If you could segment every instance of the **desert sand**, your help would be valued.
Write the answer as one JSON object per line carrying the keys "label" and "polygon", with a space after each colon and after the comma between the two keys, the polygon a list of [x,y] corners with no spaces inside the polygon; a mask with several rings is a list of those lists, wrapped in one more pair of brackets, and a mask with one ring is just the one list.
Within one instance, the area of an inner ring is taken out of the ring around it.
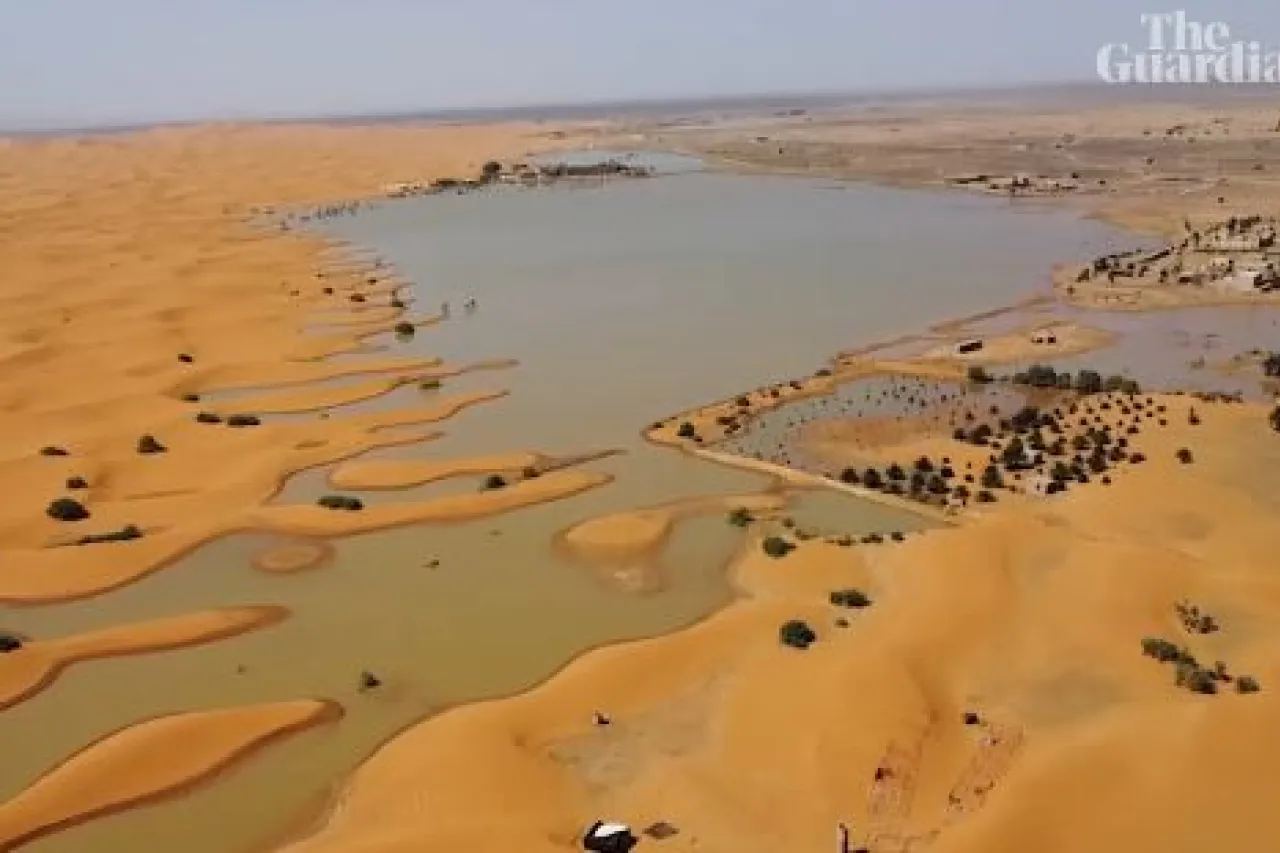
{"label": "desert sand", "polygon": [[[847,549],[812,540],[779,561],[754,548],[736,569],[745,600],[680,635],[595,651],[531,694],[450,712],[395,739],[358,772],[325,829],[290,852],[497,849],[562,850],[593,818],[623,819],[636,828],[664,820],[681,830],[662,847],[762,850],[830,845],[839,821],[876,850],[901,850],[907,838],[933,839],[939,851],[1253,848],[1278,827],[1265,768],[1280,758],[1275,694],[1199,696],[1175,688],[1166,670],[1140,652],[1143,636],[1182,637],[1203,658],[1221,656],[1235,673],[1253,673],[1265,684],[1278,675],[1280,587],[1270,571],[1268,552],[1278,544],[1271,511],[1251,497],[1250,445],[1273,440],[1257,408],[1199,404],[1204,423],[1187,424],[1188,399],[1169,397],[1170,426],[1142,440],[1150,462],[1126,471],[1109,487],[1088,487],[1050,501],[1013,503],[885,550]],[[1183,637],[1173,605],[1187,597],[1221,616],[1220,635]],[[853,586],[874,602],[841,628],[827,593]],[[777,643],[779,625],[796,617],[814,627],[818,641],[805,653]],[[1184,442],[1196,448],[1197,464],[1180,465],[1173,453]],[[596,710],[609,716],[609,726],[592,725]]]}
{"label": "desert sand", "polygon": [[[953,526],[872,549],[801,540],[783,557],[770,556],[757,529],[732,573],[741,596],[728,609],[676,635],[595,650],[528,694],[444,712],[392,739],[360,768],[321,827],[288,848],[292,853],[571,849],[593,819],[672,824],[675,836],[641,843],[673,850],[823,849],[841,822],[873,850],[1004,851],[1265,850],[1280,829],[1276,785],[1280,588],[1270,564],[1279,544],[1272,487],[1280,457],[1264,408],[1160,396],[1169,423],[1135,439],[1147,457],[1100,482],[1041,499],[1017,491],[993,505],[968,507]],[[391,181],[473,173],[483,160],[546,145],[546,127],[355,128],[219,126],[0,145],[0,228],[9,273],[0,295],[0,408],[6,426],[0,474],[13,488],[0,516],[0,602],[32,604],[102,594],[161,568],[201,543],[231,531],[253,529],[323,539],[402,524],[459,521],[584,492],[609,476],[572,467],[485,491],[348,512],[268,504],[287,475],[393,444],[430,440],[423,428],[503,393],[446,396],[431,405],[303,423],[272,422],[267,411],[201,403],[198,394],[243,387],[278,412],[331,406],[354,398],[306,388],[307,383],[351,375],[364,395],[443,368],[437,361],[372,356],[356,364],[324,363],[328,355],[365,352],[363,339],[400,321],[429,322],[391,304],[402,285],[391,277],[332,265],[332,247],[295,231],[250,231],[242,219],[265,208],[358,198]],[[751,128],[639,129],[653,144],[705,154],[736,167],[943,187],[959,172],[1088,174],[1087,191],[1037,194],[1034,204],[1063,204],[1171,240],[1196,221],[1275,210],[1273,108],[1249,104],[927,111]],[[0,838],[7,845],[192,784],[272,736],[327,718],[331,705],[305,702],[194,713],[140,724],[89,748],[0,808]],[[876,360],[855,352],[822,374],[749,392],[654,424],[644,434],[656,443],[715,458],[714,443],[754,416],[861,376],[898,374],[962,380],[964,363]],[[670,511],[649,508],[579,528],[576,542],[650,549],[670,527]],[[1176,686],[1171,667],[1142,654],[1147,638],[1164,638],[1232,675],[1213,696]],[[458,461],[420,469],[347,468],[352,483],[408,484],[456,474]],[[884,457],[973,453],[943,436],[919,436],[876,448]],[[1221,630],[1191,633],[1176,608],[1186,600],[1215,614]],[[195,421],[203,410],[268,416],[251,429]],[[44,514],[63,495],[81,500],[90,518],[62,523]],[[780,642],[780,627],[802,619],[816,636],[805,651]],[[1128,308],[1176,304],[1193,296],[1155,289]],[[144,534],[126,542],[72,544],[128,525]],[[869,608],[836,607],[832,592],[865,592]],[[1118,308],[1087,288],[1060,297]],[[1257,678],[1261,693],[1236,694],[1241,674]],[[138,453],[144,435],[155,436],[167,452]],[[1154,164],[1135,155],[1159,145]]]}
{"label": "desert sand", "polygon": [[290,574],[317,568],[330,560],[333,555],[333,548],[329,543],[318,540],[297,539],[273,545],[254,554],[251,562],[255,568],[269,574]]}
{"label": "desert sand", "polygon": [[340,707],[326,702],[303,700],[217,711],[191,712],[139,723],[91,745],[54,768],[24,792],[0,805],[0,849],[8,850],[40,836],[127,808],[171,797],[213,778],[218,772],[276,740],[340,717]]}

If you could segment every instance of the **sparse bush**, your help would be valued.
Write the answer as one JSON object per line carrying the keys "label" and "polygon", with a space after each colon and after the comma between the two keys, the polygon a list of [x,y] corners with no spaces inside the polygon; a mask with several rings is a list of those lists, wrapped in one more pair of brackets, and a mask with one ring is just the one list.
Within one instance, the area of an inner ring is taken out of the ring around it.
{"label": "sparse bush", "polygon": [[868,468],[863,474],[862,479],[863,485],[871,489],[879,489],[884,487],[884,479],[879,471],[873,468]]}
{"label": "sparse bush", "polygon": [[744,507],[737,507],[728,513],[728,522],[733,525],[739,527],[746,527],[754,520],[749,510]]}
{"label": "sparse bush", "polygon": [[507,485],[506,480],[500,475],[495,473],[487,476],[482,483],[482,490],[494,490],[503,488]]}
{"label": "sparse bush", "polygon": [[86,520],[90,517],[89,511],[79,502],[70,498],[60,498],[51,502],[46,509],[46,514],[51,518],[58,521],[71,522]]}
{"label": "sparse bush", "polygon": [[397,323],[394,328],[396,335],[403,338],[407,337],[411,337],[416,333],[416,328],[413,323],[405,321]]}
{"label": "sparse bush", "polygon": [[1191,452],[1188,448],[1180,448],[1176,454],[1177,460],[1183,464],[1189,464],[1193,462],[1193,456]]}
{"label": "sparse bush", "polygon": [[236,414],[229,417],[226,422],[229,427],[237,427],[235,428],[257,426],[261,424],[261,420],[257,416],[241,414]]}
{"label": "sparse bush", "polygon": [[782,625],[779,631],[779,639],[782,644],[801,650],[807,649],[817,638],[816,633],[804,622],[800,620],[790,620]]}
{"label": "sparse bush", "polygon": [[66,480],[65,487],[70,490],[81,490],[89,488],[89,485],[86,479],[80,476],[72,476]]}
{"label": "sparse bush", "polygon": [[696,436],[696,429],[691,422],[686,421],[680,425],[677,431],[677,436],[686,439],[690,439]]}
{"label": "sparse bush", "polygon": [[847,484],[858,484],[861,478],[858,471],[853,468],[846,468],[841,471],[840,478],[841,481]]}
{"label": "sparse bush", "polygon": [[886,477],[890,480],[896,482],[901,482],[907,480],[907,475],[903,468],[896,463],[890,465],[886,471]]}
{"label": "sparse bush", "polygon": [[419,386],[420,390],[428,391],[440,389],[442,384],[440,380],[436,378],[428,378],[420,381]]}
{"label": "sparse bush", "polygon": [[181,398],[184,402],[200,402],[200,395],[195,393],[184,393]]}
{"label": "sparse bush", "polygon": [[56,446],[45,446],[40,451],[40,455],[48,457],[60,457],[67,456],[68,452],[63,448]]}
{"label": "sparse bush", "polygon": [[1144,638],[1141,643],[1143,654],[1162,662],[1173,662],[1181,659],[1183,654],[1177,645],[1169,641],[1158,638]]}
{"label": "sparse bush", "polygon": [[196,414],[195,420],[199,423],[206,424],[217,424],[222,422],[222,417],[214,412],[203,411]]}
{"label": "sparse bush", "polygon": [[349,496],[337,495],[325,495],[318,499],[317,504],[321,507],[332,510],[341,511],[361,511],[364,507],[363,502],[358,498]]}
{"label": "sparse bush", "polygon": [[832,605],[845,608],[858,609],[870,606],[872,600],[859,590],[850,588],[831,592],[829,598]]}
{"label": "sparse bush", "polygon": [[796,546],[789,541],[781,537],[775,536],[771,536],[764,539],[762,543],[762,549],[766,555],[776,559],[780,559],[785,557],[794,550]]}
{"label": "sparse bush", "polygon": [[194,357],[187,353],[181,353],[178,355],[178,359],[180,362],[189,364],[194,362]]}
{"label": "sparse bush", "polygon": [[992,382],[993,378],[983,366],[979,365],[972,365],[968,368],[967,375],[968,381],[973,384],[986,384]]}
{"label": "sparse bush", "polygon": [[1239,694],[1248,694],[1260,692],[1260,685],[1254,676],[1244,675],[1236,678],[1236,689]]}
{"label": "sparse bush", "polygon": [[20,650],[23,646],[23,640],[19,637],[15,635],[7,633],[0,633],[0,654],[11,653]]}
{"label": "sparse bush", "polygon": [[145,455],[157,454],[166,452],[167,448],[158,441],[154,436],[147,434],[139,438],[136,444],[136,452]]}
{"label": "sparse bush", "polygon": [[118,530],[99,534],[92,534],[81,537],[77,542],[79,546],[130,541],[143,537],[143,531],[135,525],[129,524]]}

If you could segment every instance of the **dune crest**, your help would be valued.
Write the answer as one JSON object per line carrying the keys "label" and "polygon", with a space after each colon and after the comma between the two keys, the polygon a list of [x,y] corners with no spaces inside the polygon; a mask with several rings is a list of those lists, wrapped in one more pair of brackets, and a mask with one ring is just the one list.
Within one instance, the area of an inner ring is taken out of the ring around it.
{"label": "dune crest", "polygon": [[112,813],[176,795],[209,780],[220,771],[273,741],[340,717],[341,707],[321,700],[299,701],[179,714],[139,723],[101,739],[59,764],[18,795],[0,805],[0,850],[11,850],[34,839]]}

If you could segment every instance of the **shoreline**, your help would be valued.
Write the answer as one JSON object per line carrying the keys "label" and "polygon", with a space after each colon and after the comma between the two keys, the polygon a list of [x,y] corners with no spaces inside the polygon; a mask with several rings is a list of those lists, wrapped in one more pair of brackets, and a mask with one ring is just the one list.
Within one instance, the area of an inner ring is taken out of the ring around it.
{"label": "shoreline", "polygon": [[[625,652],[631,647],[647,648],[651,644],[655,644],[681,637],[705,624],[724,619],[737,618],[739,611],[734,608],[738,604],[739,590],[738,580],[734,579],[730,585],[733,592],[733,599],[723,607],[714,611],[685,627],[675,631],[644,638],[605,643],[582,652],[574,657],[534,686],[514,692],[506,696],[490,698],[477,702],[468,702],[446,707],[423,718],[406,725],[396,733],[390,736],[359,763],[356,770],[345,778],[333,781],[332,785],[333,793],[332,797],[327,797],[324,813],[311,823],[318,824],[312,827],[313,832],[328,826],[340,808],[350,786],[354,785],[366,766],[371,763],[386,749],[390,743],[410,730],[419,727],[425,727],[437,724],[438,720],[456,711],[464,711],[475,708],[483,708],[506,703],[536,694],[544,690],[554,681],[586,659],[597,657],[600,652],[613,649],[607,656],[622,660],[626,658]],[[153,567],[141,575],[132,577],[113,587],[99,589],[78,597],[82,598],[105,593],[125,585],[172,564],[191,551],[228,533],[222,532],[197,542],[181,553],[173,555],[162,564]],[[641,434],[647,442],[671,449],[673,445],[706,461],[718,464],[733,465],[734,463],[719,459],[715,455],[716,451],[685,447],[679,442],[667,442],[657,439],[650,435],[653,429],[644,429]],[[960,326],[967,322],[975,322],[975,317],[979,320],[1018,310],[1021,303],[984,311],[968,317],[949,320],[942,320],[927,327],[927,333],[941,334],[937,329],[960,322]],[[810,485],[821,488],[833,488],[872,500],[885,497],[874,492],[863,494],[863,490],[855,490],[814,475],[808,475],[801,472],[793,472],[796,477],[810,478],[815,482]],[[338,460],[328,459],[305,468],[293,471],[281,479],[274,494],[279,494],[288,479],[306,470],[323,466],[339,466],[344,461],[368,452],[370,448],[355,450],[349,455]],[[730,568],[736,573],[740,570],[740,564],[753,547],[758,546],[753,534],[746,537],[730,563]],[[942,365],[926,368],[922,374],[934,378],[944,375],[963,381],[963,372],[959,370],[948,370]],[[350,531],[338,530],[327,533],[313,530],[309,528],[304,533],[308,536],[315,536],[322,539],[348,535]],[[908,501],[886,501],[886,505],[916,513],[920,512],[922,508]],[[837,372],[827,391],[815,390],[812,394],[828,393],[842,381],[854,381],[858,378],[863,378],[864,374],[851,375],[841,381]],[[403,443],[408,444],[426,441],[434,434],[419,434],[402,438]],[[383,294],[395,298],[404,288],[411,287],[413,283],[400,283]],[[891,372],[893,366],[901,367],[912,363],[914,359],[898,359],[885,362]],[[703,406],[690,412],[705,412],[717,406],[729,403],[732,397],[725,400]],[[37,601],[23,601],[19,603],[33,605],[65,600],[75,600],[75,597],[66,599],[45,599]],[[799,389],[800,393],[788,396],[785,400],[780,401],[778,405],[783,405],[794,400],[804,398],[804,389]],[[209,403],[211,407],[221,411],[235,408],[236,403],[222,404]],[[344,303],[343,310],[351,311],[356,310],[353,316],[358,317],[358,309],[363,306]],[[357,340],[387,330],[381,329],[375,332],[363,331],[355,335]],[[1028,298],[1033,302],[1046,299],[1056,301],[1056,296],[1033,296]],[[290,531],[276,527],[271,527],[269,532],[276,532],[282,535],[289,535]],[[313,379],[299,379],[296,384],[301,385],[317,381]],[[311,838],[312,832],[304,837],[293,837],[291,841],[301,841]],[[423,523],[416,519],[406,519],[401,523],[410,524]],[[667,418],[668,421],[677,420],[687,413],[681,413]],[[1155,306],[1148,308],[1140,308],[1137,310],[1159,310],[1165,306]],[[381,427],[367,427],[369,435],[381,429]],[[364,369],[352,371],[351,375],[357,375],[370,371]],[[995,515],[1002,515],[1007,511],[1003,508],[996,508]],[[956,519],[950,519],[945,522],[953,528],[956,524]],[[324,340],[330,340],[333,336],[328,334],[318,336]],[[403,308],[395,316],[403,316],[409,309]],[[831,358],[832,363],[844,353],[838,353]],[[226,390],[233,386],[218,386],[219,390]],[[244,512],[252,514],[256,511],[251,507]],[[877,375],[874,369],[864,376]],[[304,309],[303,313],[314,311],[313,307]],[[389,429],[408,424],[392,424]],[[946,187],[926,187],[923,189],[942,189]],[[354,273],[360,277],[364,274],[357,269]],[[393,446],[378,443],[376,447]],[[873,364],[881,364],[873,359],[868,359]],[[378,321],[379,325],[386,325],[386,321]],[[733,457],[749,462],[745,457]],[[319,261],[321,268],[325,268],[323,261]],[[439,419],[446,419],[452,415],[447,415]],[[269,502],[258,506],[270,506]],[[1012,505],[1008,511],[1015,512]],[[339,368],[347,365],[332,365]],[[863,351],[855,349],[855,354]],[[352,322],[358,325],[359,319]],[[888,187],[892,184],[880,184]],[[1171,307],[1187,307],[1185,306],[1167,306]],[[1127,226],[1123,226],[1128,230],[1132,230]],[[350,260],[341,262],[348,264]],[[390,272],[394,276],[394,269]],[[298,328],[305,328],[306,324]],[[852,368],[856,371],[857,365]],[[868,369],[864,364],[863,369]],[[385,372],[393,372],[393,369]]]}

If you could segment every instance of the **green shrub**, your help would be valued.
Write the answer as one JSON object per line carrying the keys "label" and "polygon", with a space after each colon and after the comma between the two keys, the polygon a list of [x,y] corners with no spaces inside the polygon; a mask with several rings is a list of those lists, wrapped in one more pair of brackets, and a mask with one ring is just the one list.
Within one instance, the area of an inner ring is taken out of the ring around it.
{"label": "green shrub", "polygon": [[135,525],[129,524],[119,530],[98,534],[91,534],[82,537],[77,541],[77,545],[87,545],[131,541],[143,537],[143,531]]}
{"label": "green shrub", "polygon": [[832,605],[845,608],[858,609],[870,606],[872,602],[866,595],[859,590],[850,588],[831,592],[829,598]]}
{"label": "green shrub", "polygon": [[317,500],[317,504],[321,507],[332,510],[341,511],[361,511],[364,507],[363,503],[359,498],[340,495],[326,495],[321,497]]}
{"label": "green shrub", "polygon": [[138,454],[149,455],[167,452],[167,448],[158,441],[154,436],[147,434],[139,438],[136,444],[136,450]]}
{"label": "green shrub", "polygon": [[762,548],[765,554],[773,558],[778,559],[784,558],[795,549],[796,545],[781,537],[775,536],[771,536],[764,539],[762,543]]}
{"label": "green shrub", "polygon": [[816,633],[804,622],[800,620],[790,620],[782,625],[779,631],[779,639],[782,644],[798,649],[805,650],[818,639]]}
{"label": "green shrub", "polygon": [[89,511],[79,502],[70,498],[60,498],[51,502],[46,509],[46,514],[51,518],[58,521],[71,522],[86,520],[90,517]]}
{"label": "green shrub", "polygon": [[482,483],[482,490],[494,490],[504,488],[507,484],[505,479],[500,475],[495,473],[487,476]]}

